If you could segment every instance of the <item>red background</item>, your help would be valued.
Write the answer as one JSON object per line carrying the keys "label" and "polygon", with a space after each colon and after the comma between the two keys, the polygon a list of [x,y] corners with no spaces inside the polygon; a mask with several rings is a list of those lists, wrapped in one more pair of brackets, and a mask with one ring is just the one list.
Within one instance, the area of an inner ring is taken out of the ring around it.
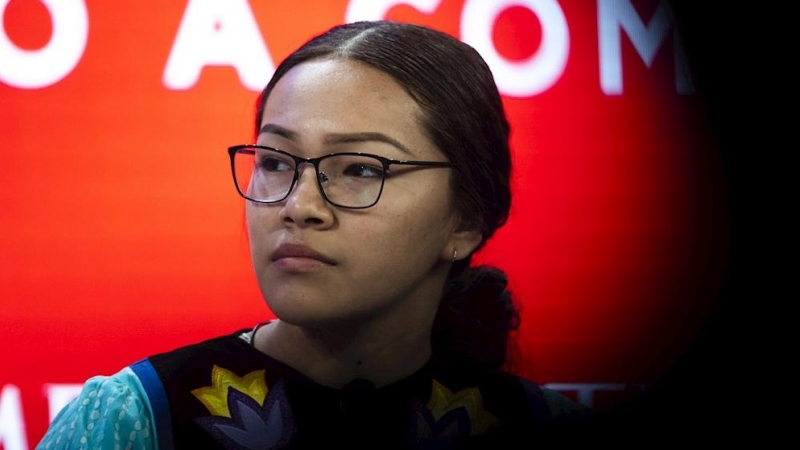
{"label": "red background", "polygon": [[[252,274],[244,232],[243,201],[234,191],[226,151],[227,145],[250,142],[255,93],[244,88],[232,67],[206,67],[194,88],[173,92],[162,85],[162,74],[186,6],[185,2],[88,2],[89,39],[79,65],[61,81],[40,89],[18,89],[0,81],[0,342],[0,384],[20,388],[29,443],[36,443],[47,426],[46,383],[79,383],[96,374],[110,374],[144,356],[245,327],[270,317]],[[686,95],[675,92],[672,39],[666,39],[648,68],[623,31],[621,41],[624,87],[622,95],[605,95],[600,88],[597,7],[593,2],[560,1],[569,28],[570,46],[566,69],[554,85],[540,94],[521,98],[503,97],[512,126],[514,204],[509,222],[475,260],[504,268],[522,311],[522,329],[516,334],[521,356],[515,369],[541,383],[622,383],[629,386],[654,385],[688,348],[715,302],[727,258],[728,229],[725,186],[718,143],[709,126],[706,100],[698,93]],[[312,35],[344,20],[347,1],[302,1],[302,17],[296,1],[251,2],[251,8],[275,64]],[[497,18],[494,35],[496,49],[508,59],[523,59],[537,52],[542,30],[536,14],[523,7],[511,7]],[[4,32],[19,47],[33,50],[47,44],[52,28],[46,8],[37,1],[12,0],[3,15]],[[387,18],[429,25],[458,37],[463,0],[444,0],[430,16],[404,5],[393,8]],[[660,1],[631,1],[645,25]],[[618,404],[624,393],[596,397],[598,408]]]}

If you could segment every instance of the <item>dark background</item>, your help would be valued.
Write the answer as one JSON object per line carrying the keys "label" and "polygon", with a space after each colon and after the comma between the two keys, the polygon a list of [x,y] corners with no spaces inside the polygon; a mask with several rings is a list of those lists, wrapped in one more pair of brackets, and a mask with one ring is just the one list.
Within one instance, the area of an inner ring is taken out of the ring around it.
{"label": "dark background", "polygon": [[773,355],[783,355],[780,349],[787,341],[775,336],[773,330],[781,330],[778,305],[785,303],[788,295],[777,286],[776,256],[769,249],[782,245],[773,211],[782,190],[771,185],[781,178],[776,149],[787,148],[778,132],[780,126],[775,118],[789,94],[781,80],[782,72],[774,65],[775,57],[786,59],[790,54],[781,53],[782,40],[776,36],[785,29],[780,24],[782,17],[790,17],[788,12],[742,2],[676,1],[672,4],[699,90],[708,108],[709,119],[723,158],[727,198],[728,230],[719,230],[729,234],[727,266],[717,302],[691,347],[654,388],[601,419],[598,430],[612,439],[625,439],[635,443],[690,442],[698,439],[714,442],[737,442],[741,439],[758,437],[761,444],[776,438],[783,419],[790,419],[788,395],[792,385],[780,383]]}

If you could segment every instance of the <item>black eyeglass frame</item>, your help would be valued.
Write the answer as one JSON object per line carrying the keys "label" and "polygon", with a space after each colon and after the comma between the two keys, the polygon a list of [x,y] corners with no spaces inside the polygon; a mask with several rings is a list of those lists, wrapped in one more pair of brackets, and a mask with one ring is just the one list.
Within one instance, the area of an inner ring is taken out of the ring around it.
{"label": "black eyeglass frame", "polygon": [[[417,166],[439,168],[452,168],[453,164],[449,162],[435,161],[403,160],[396,160],[372,154],[359,152],[350,152],[332,153],[313,158],[303,158],[273,147],[251,144],[229,146],[228,151],[230,158],[231,168],[234,184],[240,196],[250,201],[265,204],[271,204],[283,202],[290,196],[296,185],[299,178],[299,169],[301,164],[306,163],[310,164],[314,167],[319,190],[322,196],[328,203],[337,207],[349,209],[364,209],[374,206],[380,199],[387,175],[391,174],[390,165]],[[321,161],[339,155],[346,155],[370,157],[380,161],[383,169],[380,188],[374,202],[365,206],[345,206],[332,201],[327,195],[322,185],[321,174],[319,167]],[[295,163],[293,179],[285,196],[277,200],[265,201],[252,198],[241,190],[236,175],[235,157],[237,153],[250,154],[255,154],[255,149],[259,149],[273,151],[291,158]]]}

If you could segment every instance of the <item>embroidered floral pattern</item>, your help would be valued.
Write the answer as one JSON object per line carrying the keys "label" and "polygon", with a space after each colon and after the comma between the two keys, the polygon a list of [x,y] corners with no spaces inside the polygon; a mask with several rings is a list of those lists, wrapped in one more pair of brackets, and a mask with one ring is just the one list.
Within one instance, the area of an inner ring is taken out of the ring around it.
{"label": "embroidered floral pattern", "polygon": [[270,390],[266,385],[263,370],[251,372],[243,377],[238,377],[232,372],[215,365],[212,371],[212,386],[192,390],[192,394],[206,406],[213,416],[194,419],[195,421],[227,449],[238,449],[265,450],[285,448],[293,439],[295,434],[294,419],[282,381],[277,381]]}
{"label": "embroidered floral pattern", "polygon": [[465,437],[484,433],[499,423],[498,418],[484,410],[482,396],[479,389],[475,387],[464,389],[454,393],[434,379],[430,398],[426,406],[419,402],[414,405],[415,417],[412,421],[411,435],[416,437],[418,443],[431,439],[438,441],[450,441]]}

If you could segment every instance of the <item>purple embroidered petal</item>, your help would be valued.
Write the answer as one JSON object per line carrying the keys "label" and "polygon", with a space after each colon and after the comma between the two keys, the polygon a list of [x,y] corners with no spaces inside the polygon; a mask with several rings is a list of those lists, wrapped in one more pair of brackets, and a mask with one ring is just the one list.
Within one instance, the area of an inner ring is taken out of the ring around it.
{"label": "purple embroidered petal", "polygon": [[459,407],[447,413],[438,421],[434,424],[434,436],[439,437],[457,438],[463,436],[470,436],[471,424],[468,413],[465,408]]}
{"label": "purple embroidered petal", "polygon": [[262,406],[249,396],[235,389],[228,389],[228,406],[232,418],[214,416],[195,419],[197,423],[210,432],[218,442],[229,449],[266,450],[275,450],[286,447],[294,437],[293,417],[282,382],[278,381],[270,390]]}
{"label": "purple embroidered petal", "polygon": [[280,413],[280,404],[271,410],[267,421],[271,424],[266,424],[262,417],[245,403],[241,403],[237,405],[237,411],[236,415],[241,419],[242,428],[238,428],[234,426],[219,424],[216,427],[223,433],[243,447],[254,450],[267,450],[272,448],[279,442],[282,432]]}

